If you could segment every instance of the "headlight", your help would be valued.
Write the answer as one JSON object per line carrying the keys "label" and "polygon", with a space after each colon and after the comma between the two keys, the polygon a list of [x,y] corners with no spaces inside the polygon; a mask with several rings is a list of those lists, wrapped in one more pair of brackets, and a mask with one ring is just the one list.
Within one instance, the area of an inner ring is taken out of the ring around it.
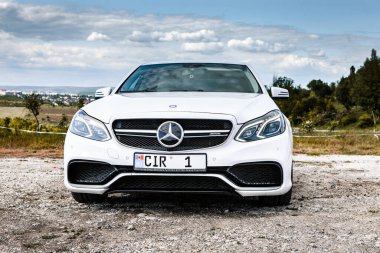
{"label": "headlight", "polygon": [[279,110],[274,110],[261,117],[257,118],[246,123],[242,126],[235,138],[238,141],[245,142],[254,141],[271,137],[281,134],[285,131],[285,122],[284,117]]}
{"label": "headlight", "polygon": [[69,130],[73,133],[83,137],[99,141],[105,141],[111,139],[111,138],[104,124],[100,121],[88,115],[82,110],[80,110],[80,111],[76,113],[71,123]]}

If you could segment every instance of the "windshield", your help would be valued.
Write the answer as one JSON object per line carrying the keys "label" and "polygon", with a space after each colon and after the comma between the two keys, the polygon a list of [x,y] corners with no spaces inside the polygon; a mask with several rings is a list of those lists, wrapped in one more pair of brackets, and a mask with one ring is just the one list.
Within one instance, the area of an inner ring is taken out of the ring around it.
{"label": "windshield", "polygon": [[144,65],[136,69],[124,82],[118,91],[119,93],[138,92],[184,92],[188,91],[201,92],[227,92],[250,93],[261,93],[261,89],[252,73],[250,71],[247,66],[243,65],[228,64],[200,63],[177,63],[175,64],[166,64]]}

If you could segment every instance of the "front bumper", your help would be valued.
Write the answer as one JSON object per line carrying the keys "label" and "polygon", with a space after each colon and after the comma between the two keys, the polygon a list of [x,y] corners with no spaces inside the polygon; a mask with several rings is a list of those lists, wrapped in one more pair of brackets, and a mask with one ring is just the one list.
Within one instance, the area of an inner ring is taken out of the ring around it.
{"label": "front bumper", "polygon": [[[216,186],[218,191],[228,191],[236,193],[243,197],[254,196],[265,196],[282,195],[288,192],[292,186],[292,135],[289,126],[283,134],[267,139],[246,143],[236,142],[234,138],[239,127],[234,127],[227,141],[219,146],[205,149],[180,152],[172,152],[176,154],[184,153],[188,154],[205,153],[207,157],[207,172],[197,173],[177,172],[173,173],[151,172],[137,172],[133,170],[133,158],[135,152],[146,153],[157,153],[157,151],[143,150],[125,146],[116,141],[114,135],[110,141],[100,142],[80,137],[68,131],[65,142],[64,160],[65,176],[64,182],[66,187],[73,192],[99,194],[104,194],[112,192],[137,191],[167,191],[171,192],[182,191],[190,192],[201,191],[214,191]],[[281,170],[281,182],[277,184],[252,186],[241,182],[227,173],[223,172],[239,164],[262,164],[269,163],[278,165]],[[118,170],[103,182],[97,184],[76,183],[69,179],[69,164],[74,161],[92,161],[104,163]],[[216,185],[210,189],[195,187],[184,187],[191,179],[198,183],[209,180],[211,185]],[[127,178],[136,180],[140,182],[150,182],[156,187],[145,187],[129,187]],[[183,190],[170,184],[167,188],[162,182],[164,178],[169,182],[184,182]],[[119,184],[124,181],[124,187]],[[214,170],[219,167],[219,171]],[[170,152],[161,152],[166,154]]]}

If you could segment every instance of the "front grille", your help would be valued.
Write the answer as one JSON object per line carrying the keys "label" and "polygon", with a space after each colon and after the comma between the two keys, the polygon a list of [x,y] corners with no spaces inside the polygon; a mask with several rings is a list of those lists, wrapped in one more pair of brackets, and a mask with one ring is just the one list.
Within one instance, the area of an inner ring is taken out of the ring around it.
{"label": "front grille", "polygon": [[70,183],[79,184],[102,184],[108,181],[115,175],[118,173],[115,167],[114,167],[109,164],[100,162],[86,161],[72,161],[68,166],[68,179]]}
{"label": "front grille", "polygon": [[120,179],[110,186],[110,191],[125,190],[151,190],[180,191],[232,191],[233,189],[226,183],[222,180],[218,178],[213,177],[191,176],[128,176]]}
{"label": "front grille", "polygon": [[[226,141],[232,129],[232,123],[228,120],[193,119],[122,119],[113,121],[113,129],[118,141],[127,146],[144,149],[166,151],[180,151],[207,148],[219,145]],[[174,121],[181,125],[184,131],[184,138],[178,146],[170,148],[162,146],[157,140],[156,133],[159,126],[166,121]]]}
{"label": "front grille", "polygon": [[240,164],[230,167],[227,171],[231,179],[237,180],[243,186],[261,187],[280,186],[282,183],[282,169],[280,165],[276,163],[269,162],[265,163],[254,163]]}

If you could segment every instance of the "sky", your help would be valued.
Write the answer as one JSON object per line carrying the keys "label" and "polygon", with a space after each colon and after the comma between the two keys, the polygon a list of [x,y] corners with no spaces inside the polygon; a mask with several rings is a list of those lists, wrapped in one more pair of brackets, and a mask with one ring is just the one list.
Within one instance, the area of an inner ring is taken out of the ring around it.
{"label": "sky", "polygon": [[274,76],[286,76],[294,79],[296,84],[304,86],[312,79],[321,79],[326,82],[335,82],[348,73],[351,65],[359,67],[370,54],[371,48],[380,49],[380,21],[377,16],[380,5],[380,1],[372,0],[353,1],[349,0],[276,0],[254,1],[208,0],[177,1],[171,0],[108,1],[94,0],[75,1],[39,0],[20,0],[16,1],[0,0],[0,85],[93,86],[116,86],[136,67],[146,62],[175,61],[217,61],[249,64],[264,84],[270,85]]}

